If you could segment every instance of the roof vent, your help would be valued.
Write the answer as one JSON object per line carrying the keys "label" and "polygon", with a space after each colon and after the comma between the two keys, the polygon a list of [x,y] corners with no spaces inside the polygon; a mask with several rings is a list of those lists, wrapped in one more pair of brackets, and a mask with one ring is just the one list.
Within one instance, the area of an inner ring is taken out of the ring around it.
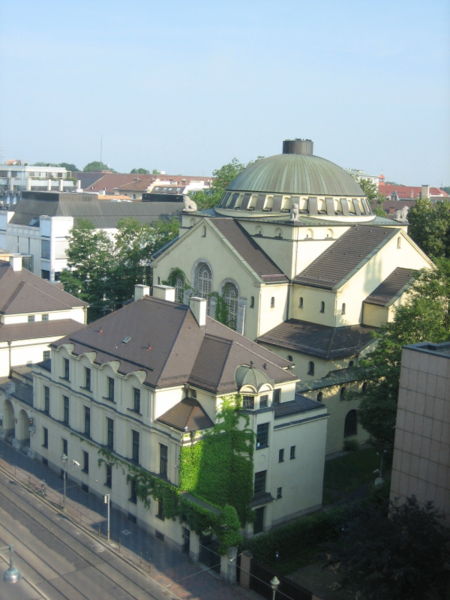
{"label": "roof vent", "polygon": [[297,139],[291,140],[283,140],[283,154],[313,155],[313,141],[309,139]]}
{"label": "roof vent", "polygon": [[132,338],[130,337],[132,336],[128,336],[124,337],[121,341],[122,341],[122,343],[126,344],[130,342]]}

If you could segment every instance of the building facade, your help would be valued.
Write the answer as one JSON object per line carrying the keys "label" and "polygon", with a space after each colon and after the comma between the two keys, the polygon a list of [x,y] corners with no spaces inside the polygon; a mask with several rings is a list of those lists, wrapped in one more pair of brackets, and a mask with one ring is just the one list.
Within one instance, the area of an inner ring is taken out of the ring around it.
{"label": "building facade", "polygon": [[361,387],[355,369],[359,358],[371,345],[373,331],[393,318],[395,307],[406,299],[408,287],[418,269],[431,268],[432,263],[408,236],[405,224],[374,216],[363,192],[353,177],[333,163],[313,154],[311,140],[286,140],[281,154],[257,161],[245,170],[230,184],[219,205],[208,211],[183,214],[181,236],[154,256],[153,264],[155,282],[169,282],[177,288],[179,300],[186,300],[191,293],[207,298],[212,316],[219,311],[231,327],[294,363],[301,391],[326,403],[330,413],[328,453],[340,451],[346,438],[365,440],[365,433],[347,425],[355,422],[356,401],[349,401],[347,391]]}

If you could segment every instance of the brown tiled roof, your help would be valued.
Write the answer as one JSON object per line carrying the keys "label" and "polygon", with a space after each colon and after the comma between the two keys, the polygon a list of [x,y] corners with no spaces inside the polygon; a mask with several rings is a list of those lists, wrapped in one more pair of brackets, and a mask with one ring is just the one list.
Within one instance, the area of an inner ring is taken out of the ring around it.
{"label": "brown tiled roof", "polygon": [[119,373],[127,373],[139,370],[145,371],[145,380],[151,387],[164,387],[189,383],[216,393],[230,393],[236,390],[234,375],[237,366],[253,361],[255,367],[265,371],[274,382],[295,381],[296,377],[286,370],[290,363],[234,331],[208,317],[204,327],[200,327],[192,313],[187,306],[151,297],[145,297],[88,325],[83,329],[52,344],[57,347],[64,343],[74,344],[74,353],[96,352],[96,363],[101,364],[112,360],[119,361]]}
{"label": "brown tiled roof", "polygon": [[402,268],[396,268],[363,302],[384,306],[391,304],[404,290],[413,280],[418,270]]}
{"label": "brown tiled roof", "polygon": [[263,280],[268,283],[274,283],[287,282],[288,278],[272,260],[256,243],[253,239],[235,219],[227,218],[215,218],[210,221],[235,249],[238,253]]}
{"label": "brown tiled roof", "polygon": [[85,302],[64,291],[58,284],[53,284],[24,269],[15,272],[7,262],[0,262],[0,313],[9,315],[42,312],[47,313],[52,311],[65,310],[75,307],[86,306]]}
{"label": "brown tiled roof", "polygon": [[[379,193],[385,196],[389,196],[395,192],[400,199],[417,199],[421,197],[422,191],[422,186],[408,186],[396,184],[380,183],[378,189]],[[435,187],[430,187],[429,190],[430,196],[440,196],[446,199],[449,195],[446,191]]]}
{"label": "brown tiled roof", "polygon": [[196,400],[191,398],[184,398],[184,399],[168,411],[158,418],[158,420],[181,431],[191,432],[212,427],[214,424],[207,414]]}
{"label": "brown tiled roof", "polygon": [[74,332],[84,327],[84,325],[71,319],[60,319],[62,320],[38,321],[30,323],[10,324],[0,324],[0,342],[11,341],[25,340],[43,338],[52,338],[65,336]]}
{"label": "brown tiled roof", "polygon": [[365,263],[385,244],[398,233],[398,229],[375,226],[357,225],[352,227],[300,273],[295,277],[294,282],[299,284],[328,289],[333,289],[338,287],[354,273]]}
{"label": "brown tiled roof", "polygon": [[257,342],[289,350],[290,349],[301,353],[326,359],[342,358],[354,355],[359,352],[372,341],[373,328],[358,325],[341,327],[331,327],[298,320],[291,319],[281,324],[258,338]]}

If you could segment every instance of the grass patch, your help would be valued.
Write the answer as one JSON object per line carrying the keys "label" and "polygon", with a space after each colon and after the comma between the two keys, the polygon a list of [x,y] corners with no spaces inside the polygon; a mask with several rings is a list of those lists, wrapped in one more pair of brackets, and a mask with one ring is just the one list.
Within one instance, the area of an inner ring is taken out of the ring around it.
{"label": "grass patch", "polygon": [[379,457],[374,448],[364,448],[327,461],[325,462],[324,490],[323,501],[324,505],[340,501],[344,499],[352,493],[368,484],[373,484],[375,477],[374,472],[379,466]]}

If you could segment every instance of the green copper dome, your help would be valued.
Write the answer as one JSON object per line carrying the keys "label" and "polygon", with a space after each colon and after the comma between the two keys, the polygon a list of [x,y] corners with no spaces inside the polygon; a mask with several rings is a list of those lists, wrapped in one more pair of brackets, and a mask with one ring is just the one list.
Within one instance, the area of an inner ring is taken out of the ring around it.
{"label": "green copper dome", "polygon": [[364,196],[364,193],[354,178],[339,166],[323,158],[317,156],[304,154],[285,153],[258,160],[243,171],[234,179],[228,187],[228,191],[236,191],[281,194],[296,194],[336,196]]}

